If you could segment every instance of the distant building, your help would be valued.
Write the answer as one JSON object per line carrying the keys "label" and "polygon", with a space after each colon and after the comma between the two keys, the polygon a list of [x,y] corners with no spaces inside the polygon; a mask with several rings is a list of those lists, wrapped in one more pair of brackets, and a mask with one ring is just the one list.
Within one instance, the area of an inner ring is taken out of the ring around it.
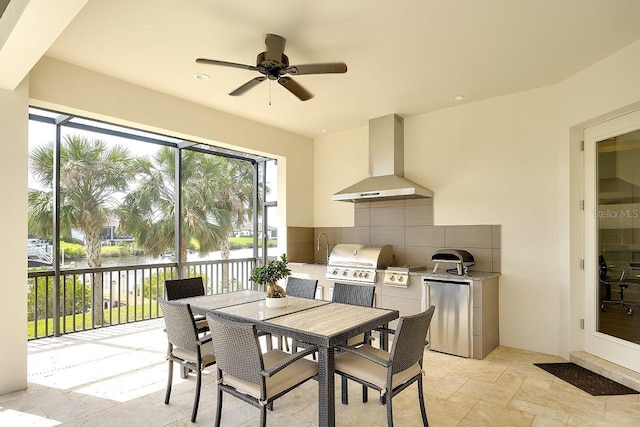
{"label": "distant building", "polygon": [[[230,237],[253,237],[253,223],[248,223],[243,225],[237,229],[230,232]],[[268,226],[267,231],[267,235],[268,239],[277,239],[277,227],[272,226]],[[258,230],[261,230],[262,225],[258,223]]]}

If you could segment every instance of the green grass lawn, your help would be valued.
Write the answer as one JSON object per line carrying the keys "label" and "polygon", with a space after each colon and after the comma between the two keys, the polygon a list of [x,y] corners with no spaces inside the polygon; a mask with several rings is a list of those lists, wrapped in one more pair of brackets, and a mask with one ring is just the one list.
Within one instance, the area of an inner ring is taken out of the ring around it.
{"label": "green grass lawn", "polygon": [[[104,326],[108,326],[141,320],[146,320],[160,317],[155,302],[151,302],[151,307],[145,300],[145,306],[124,306],[110,310],[104,310],[105,321]],[[83,330],[92,328],[92,317],[91,313],[68,315],[60,319],[60,331],[63,332],[63,327],[65,333]],[[49,334],[53,334],[53,319],[50,318],[46,320],[39,320],[37,323],[38,337],[45,337],[45,321],[47,324]],[[32,321],[28,321],[27,339],[35,338],[35,331],[36,323]]]}
{"label": "green grass lawn", "polygon": [[[63,252],[66,259],[79,259],[86,258],[86,251],[83,245],[79,244],[61,241],[61,249]],[[101,255],[104,257],[115,257],[131,255],[135,255],[134,252],[138,252],[140,251],[127,246],[102,246],[101,251]],[[231,237],[229,240],[229,246],[231,250],[236,249],[244,249],[253,247],[253,237]],[[267,247],[277,247],[277,239],[269,239],[267,243]],[[197,241],[191,241],[190,246],[197,251],[199,248]],[[258,241],[259,248],[262,245],[261,241]]]}

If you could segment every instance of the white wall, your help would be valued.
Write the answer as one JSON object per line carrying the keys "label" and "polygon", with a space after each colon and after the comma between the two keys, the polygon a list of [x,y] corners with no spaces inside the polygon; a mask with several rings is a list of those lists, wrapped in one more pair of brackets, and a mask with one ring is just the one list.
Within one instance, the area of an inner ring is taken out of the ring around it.
{"label": "white wall", "polygon": [[[582,315],[581,272],[579,262],[581,256],[582,234],[579,204],[582,180],[577,137],[583,124],[629,108],[640,99],[640,41],[557,85],[469,104],[432,113],[405,118],[405,176],[434,190],[434,221],[435,225],[502,224],[500,295],[500,344],[568,357],[568,352],[581,347],[580,319]],[[366,148],[367,132],[351,131],[316,139],[316,226],[349,226],[342,216],[353,214],[339,202],[331,202],[331,194],[355,182],[366,174],[367,157],[356,154]],[[338,173],[329,180],[324,178],[334,167],[336,157]]]}
{"label": "white wall", "polygon": [[313,140],[242,118],[208,108],[141,87],[57,60],[45,56],[30,73],[30,95],[33,105],[59,110],[207,143],[282,158],[279,165],[286,174],[286,182],[281,184],[287,191],[287,199],[281,199],[280,211],[285,215],[285,224],[291,226],[313,226]]}
{"label": "white wall", "polygon": [[410,118],[405,121],[405,151],[411,154],[405,158],[406,175],[434,190],[434,225],[502,224],[500,295],[500,331],[501,343],[509,346],[557,354],[561,338],[558,333],[561,307],[557,298],[549,298],[560,288],[562,280],[559,273],[557,238],[558,233],[557,162],[557,112],[555,88],[550,87],[517,94]]}
{"label": "white wall", "polygon": [[314,184],[315,218],[315,227],[352,227],[354,223],[354,207],[352,203],[332,201],[332,194],[369,176],[368,159],[368,127],[320,137],[316,139],[314,154],[315,166]]}
{"label": "white wall", "polygon": [[[560,309],[557,301],[547,298],[559,285],[556,239],[558,226],[556,189],[557,177],[556,158],[557,136],[555,88],[545,88],[405,119],[405,176],[434,191],[434,225],[449,225],[502,224],[502,254],[501,299],[510,303],[501,305],[501,342],[505,345],[556,353],[560,337],[549,335],[549,330],[557,330]],[[316,226],[353,225],[334,222],[335,214],[344,215],[341,202],[322,202],[330,199],[332,193],[367,175],[367,131],[357,131],[319,138],[316,142],[316,180],[327,173],[330,167],[319,162],[346,153],[330,185],[316,181]],[[538,319],[539,324],[518,319],[538,318],[538,307],[544,307],[545,316]],[[342,172],[348,167],[361,172],[357,177]]]}
{"label": "white wall", "polygon": [[2,239],[3,243],[0,247],[0,260],[2,260],[2,273],[0,277],[0,340],[2,344],[2,359],[0,365],[0,395],[12,391],[26,388],[27,382],[26,310],[27,226],[27,180],[28,82],[24,81],[14,91],[0,90],[0,141],[2,153],[0,157],[0,196],[2,200],[2,209],[0,209],[0,222],[3,226]]}

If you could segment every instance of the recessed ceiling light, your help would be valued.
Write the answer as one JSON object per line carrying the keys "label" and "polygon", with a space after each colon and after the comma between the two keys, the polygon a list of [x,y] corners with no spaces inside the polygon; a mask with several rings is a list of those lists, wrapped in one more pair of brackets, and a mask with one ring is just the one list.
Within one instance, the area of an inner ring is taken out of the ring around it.
{"label": "recessed ceiling light", "polygon": [[455,102],[462,101],[465,97],[461,95],[455,95],[450,98],[450,100]]}
{"label": "recessed ceiling light", "polygon": [[210,76],[206,74],[202,73],[196,73],[195,76],[195,78],[202,81],[206,81],[210,79]]}
{"label": "recessed ceiling light", "polygon": [[321,129],[318,131],[321,133],[327,133],[328,131],[328,129],[323,129],[325,128]]}

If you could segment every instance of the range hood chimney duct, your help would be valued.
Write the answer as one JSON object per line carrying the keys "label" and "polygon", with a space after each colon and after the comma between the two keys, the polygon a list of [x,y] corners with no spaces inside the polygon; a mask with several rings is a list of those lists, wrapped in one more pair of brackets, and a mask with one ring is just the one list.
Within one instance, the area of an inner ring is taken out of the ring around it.
{"label": "range hood chimney duct", "polygon": [[333,195],[332,200],[336,201],[355,202],[425,198],[433,197],[432,191],[404,177],[404,119],[394,114],[369,120],[369,177]]}

